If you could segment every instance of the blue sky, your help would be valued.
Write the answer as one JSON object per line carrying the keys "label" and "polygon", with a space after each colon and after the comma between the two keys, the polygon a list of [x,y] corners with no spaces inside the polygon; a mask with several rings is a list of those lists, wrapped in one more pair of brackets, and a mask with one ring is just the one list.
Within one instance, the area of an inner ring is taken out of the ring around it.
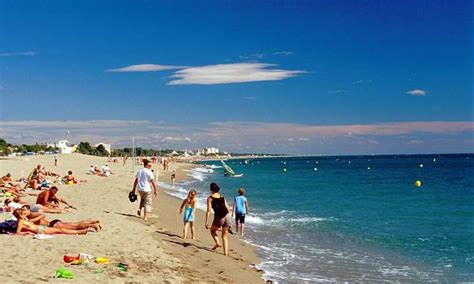
{"label": "blue sky", "polygon": [[71,140],[105,140],[119,146],[127,145],[133,135],[146,147],[163,147],[192,148],[215,145],[230,151],[261,152],[281,152],[295,154],[344,154],[383,153],[472,152],[473,133],[472,98],[472,4],[468,1],[126,1],[125,1],[2,1],[0,5],[0,131],[11,142],[38,142],[54,140],[64,135],[64,129],[71,129]]}

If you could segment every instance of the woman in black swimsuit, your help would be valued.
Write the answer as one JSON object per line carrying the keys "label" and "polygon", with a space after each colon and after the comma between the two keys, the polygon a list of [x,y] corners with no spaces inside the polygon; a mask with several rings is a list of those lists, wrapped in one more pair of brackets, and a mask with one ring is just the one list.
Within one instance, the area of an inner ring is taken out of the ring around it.
{"label": "woman in black swimsuit", "polygon": [[219,239],[217,235],[217,230],[222,227],[222,234],[221,236],[224,255],[227,255],[228,249],[228,233],[231,223],[229,212],[230,212],[229,207],[224,197],[219,193],[220,187],[215,183],[211,183],[210,187],[211,195],[207,199],[207,207],[205,227],[209,230],[208,221],[211,214],[211,207],[214,213],[214,218],[212,224],[210,228],[211,235],[215,243],[213,250],[215,250],[221,246]]}

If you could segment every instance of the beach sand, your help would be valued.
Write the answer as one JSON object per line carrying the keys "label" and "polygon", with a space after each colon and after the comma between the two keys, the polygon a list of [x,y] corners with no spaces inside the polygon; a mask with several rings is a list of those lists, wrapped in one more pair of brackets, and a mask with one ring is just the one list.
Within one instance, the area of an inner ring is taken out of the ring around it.
{"label": "beach sand", "polygon": [[[136,216],[138,202],[130,203],[127,196],[133,185],[133,177],[131,161],[124,167],[122,161],[108,164],[115,175],[105,178],[86,174],[90,164],[102,165],[108,162],[106,158],[96,157],[77,154],[59,155],[58,167],[54,166],[53,156],[46,155],[0,159],[0,174],[11,173],[14,179],[18,179],[22,173],[26,176],[36,164],[45,165],[47,170],[55,172],[63,176],[71,169],[76,177],[87,182],[73,186],[60,185],[59,195],[79,209],[63,214],[45,214],[49,220],[58,219],[65,221],[76,221],[82,219],[98,219],[102,221],[103,230],[97,233],[91,232],[84,236],[55,236],[51,239],[38,240],[30,236],[0,235],[0,243],[3,249],[1,282],[38,281],[60,281],[53,277],[57,268],[64,266],[75,274],[74,281],[82,282],[91,281],[124,282],[164,282],[203,281],[256,283],[263,282],[262,272],[252,267],[260,262],[256,255],[255,248],[232,236],[229,241],[229,256],[224,256],[221,251],[211,251],[213,244],[209,231],[204,228],[204,212],[198,210],[196,216],[196,229],[197,240],[182,240],[182,217],[179,213],[180,200],[170,196],[161,189],[153,204],[153,216],[146,222]],[[111,264],[68,265],[63,262],[63,255],[76,255],[83,252],[97,257],[107,257]],[[172,169],[177,169],[177,181],[182,181],[186,176],[184,170],[193,165],[176,163],[171,165],[169,171],[163,173],[156,164],[153,168],[159,170],[161,182],[168,182]],[[119,262],[127,263],[130,267],[125,273],[116,267]],[[9,213],[0,213],[0,221],[9,218]],[[22,199],[35,203],[36,197],[30,196]]]}

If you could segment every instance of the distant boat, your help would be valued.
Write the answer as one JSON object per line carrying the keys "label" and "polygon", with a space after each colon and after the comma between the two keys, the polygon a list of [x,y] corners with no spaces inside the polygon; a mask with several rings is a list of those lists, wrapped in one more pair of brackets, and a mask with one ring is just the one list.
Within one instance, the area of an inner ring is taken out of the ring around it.
{"label": "distant boat", "polygon": [[235,173],[235,171],[230,167],[221,159],[220,160],[223,166],[224,172],[224,176],[235,177],[242,177],[243,175],[244,174],[239,174]]}
{"label": "distant boat", "polygon": [[249,164],[249,160],[244,160],[244,164]]}

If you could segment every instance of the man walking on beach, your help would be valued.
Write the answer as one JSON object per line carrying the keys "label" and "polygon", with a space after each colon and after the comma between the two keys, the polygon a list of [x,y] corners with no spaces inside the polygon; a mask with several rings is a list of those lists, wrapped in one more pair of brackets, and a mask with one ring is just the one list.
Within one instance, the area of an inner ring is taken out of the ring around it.
{"label": "man walking on beach", "polygon": [[138,189],[140,196],[140,201],[139,208],[137,213],[140,217],[142,208],[144,208],[144,212],[143,216],[144,220],[147,220],[147,214],[151,213],[152,195],[152,189],[153,187],[153,192],[156,197],[157,193],[157,190],[152,171],[151,170],[152,164],[149,160],[145,159],[144,162],[144,168],[138,171],[136,175],[132,192],[135,193],[138,185]]}

